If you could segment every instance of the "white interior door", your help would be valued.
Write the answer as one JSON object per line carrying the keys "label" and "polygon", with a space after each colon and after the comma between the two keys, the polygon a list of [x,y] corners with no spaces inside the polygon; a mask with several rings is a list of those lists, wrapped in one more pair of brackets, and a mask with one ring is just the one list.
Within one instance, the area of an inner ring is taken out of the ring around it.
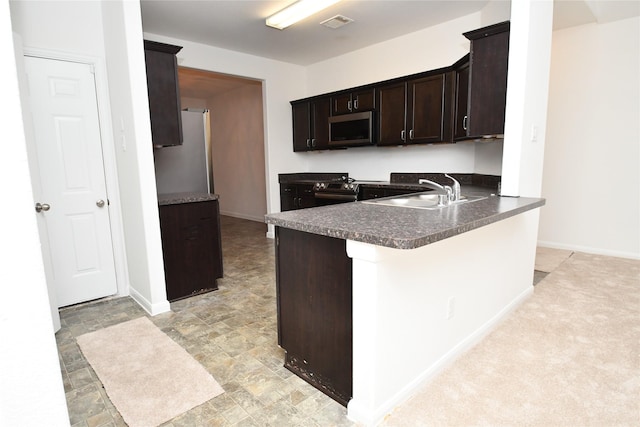
{"label": "white interior door", "polygon": [[28,100],[34,136],[28,143],[36,145],[29,151],[37,156],[31,166],[38,169],[39,182],[33,188],[44,256],[46,260],[48,285],[54,287],[58,308],[115,294],[117,289],[108,207],[94,76],[90,65],[71,62],[31,57],[24,57],[28,86]]}

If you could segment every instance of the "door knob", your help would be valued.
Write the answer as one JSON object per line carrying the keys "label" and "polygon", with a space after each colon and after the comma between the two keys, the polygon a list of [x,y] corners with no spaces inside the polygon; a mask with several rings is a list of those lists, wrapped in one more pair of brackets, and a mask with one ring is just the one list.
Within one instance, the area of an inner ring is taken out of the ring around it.
{"label": "door knob", "polygon": [[35,209],[37,213],[40,213],[42,211],[46,211],[50,210],[50,205],[45,203],[43,204],[42,204],[38,202],[35,205]]}
{"label": "door knob", "polygon": [[105,201],[101,199],[96,202],[96,205],[100,208],[104,207],[105,203]]}

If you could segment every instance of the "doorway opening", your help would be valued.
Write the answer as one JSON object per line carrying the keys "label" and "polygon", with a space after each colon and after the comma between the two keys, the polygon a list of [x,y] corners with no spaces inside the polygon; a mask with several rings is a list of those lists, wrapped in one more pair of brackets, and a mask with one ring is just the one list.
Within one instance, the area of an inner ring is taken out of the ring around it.
{"label": "doorway opening", "polygon": [[219,195],[220,211],[222,215],[262,222],[267,211],[264,135],[263,94],[262,81],[203,70],[184,67],[178,67],[178,77],[182,109],[208,109],[210,117],[211,161],[213,180],[210,191]]}

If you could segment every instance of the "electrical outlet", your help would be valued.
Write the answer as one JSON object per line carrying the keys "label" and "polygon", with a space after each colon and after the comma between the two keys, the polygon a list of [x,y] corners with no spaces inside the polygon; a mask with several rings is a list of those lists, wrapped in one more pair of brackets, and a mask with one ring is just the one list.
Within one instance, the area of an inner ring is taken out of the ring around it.
{"label": "electrical outlet", "polygon": [[448,320],[453,318],[455,313],[455,297],[449,297],[448,302],[447,300],[446,319]]}

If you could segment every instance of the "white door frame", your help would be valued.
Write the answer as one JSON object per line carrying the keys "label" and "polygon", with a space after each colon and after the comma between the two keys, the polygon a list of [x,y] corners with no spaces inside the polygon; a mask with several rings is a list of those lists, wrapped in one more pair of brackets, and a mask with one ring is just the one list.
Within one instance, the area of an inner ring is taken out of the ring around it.
{"label": "white door frame", "polygon": [[124,296],[129,295],[129,279],[126,256],[124,233],[118,183],[118,178],[116,161],[115,144],[113,133],[106,66],[102,58],[60,51],[30,47],[23,47],[23,55],[49,59],[80,63],[92,66],[95,73],[95,84],[102,150],[106,186],[109,203],[108,207],[111,227],[111,235],[117,285],[117,296]]}

